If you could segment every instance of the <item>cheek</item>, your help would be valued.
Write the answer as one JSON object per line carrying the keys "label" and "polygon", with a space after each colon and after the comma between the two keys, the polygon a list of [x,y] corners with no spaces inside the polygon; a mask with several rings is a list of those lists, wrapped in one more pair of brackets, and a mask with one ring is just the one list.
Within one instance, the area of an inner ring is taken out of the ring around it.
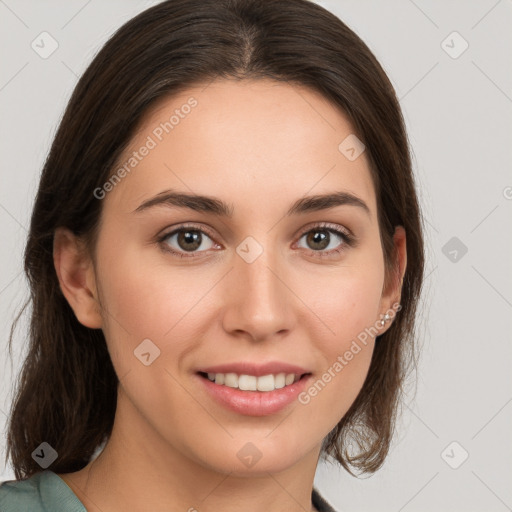
{"label": "cheek", "polygon": [[[368,335],[369,328],[374,326],[378,313],[380,294],[380,289],[375,286],[375,282],[367,277],[363,279],[345,280],[343,286],[332,291],[330,301],[326,296],[323,303],[323,311],[326,319],[326,323],[334,333],[328,331],[322,338],[316,338],[322,345],[318,347],[325,357],[325,370],[332,377],[332,381],[338,381],[335,385],[343,388],[343,395],[353,395],[362,385],[368,370],[373,350],[373,338]],[[324,379],[330,382],[327,374]]]}
{"label": "cheek", "polygon": [[311,340],[320,340],[324,345],[323,353],[331,353],[342,348],[349,342],[367,328],[374,325],[379,318],[379,311],[383,281],[383,269],[378,261],[369,266],[348,266],[337,270],[329,275],[315,275],[307,279],[302,278],[299,292],[320,323],[315,325],[316,330],[310,333]]}
{"label": "cheek", "polygon": [[209,271],[195,267],[192,271],[184,265],[171,269],[172,264],[167,261],[167,257],[153,247],[147,246],[142,248],[129,241],[129,235],[125,235],[128,241],[120,249],[104,246],[101,256],[102,265],[100,269],[101,296],[104,304],[108,309],[107,321],[111,329],[123,329],[135,336],[162,339],[169,335],[180,320],[192,312],[196,317],[200,309],[194,307],[208,291],[214,280]]}
{"label": "cheek", "polygon": [[[119,375],[128,370],[136,361],[133,351],[146,339],[150,339],[162,351],[162,334],[170,330],[175,322],[174,318],[179,314],[175,307],[171,308],[169,304],[181,304],[175,297],[180,293],[177,289],[164,282],[158,274],[158,269],[142,261],[141,254],[127,244],[108,244],[104,241],[102,245],[98,244],[98,260],[102,263],[97,270],[100,296],[103,314],[103,329],[115,368]],[[109,240],[106,234],[104,240]]]}
{"label": "cheek", "polygon": [[364,383],[371,361],[374,345],[374,328],[379,317],[379,310],[384,274],[383,261],[375,258],[369,258],[365,263],[362,258],[358,264],[342,266],[332,275],[304,281],[303,295],[308,288],[307,303],[321,321],[309,322],[309,338],[314,341],[316,348],[322,355],[322,371],[300,399],[302,403],[328,412],[329,420],[332,427],[344,416],[356,398]]}
{"label": "cheek", "polygon": [[[344,417],[360,392],[369,370],[375,342],[373,337],[368,334],[368,328],[374,325],[380,294],[376,292],[372,285],[364,286],[360,279],[352,283],[346,282],[344,288],[331,293],[331,298],[325,297],[318,304],[318,310],[323,316],[325,323],[330,329],[323,329],[323,336],[310,332],[311,339],[315,341],[315,347],[322,356],[322,368],[314,381],[299,397],[299,401],[312,411],[321,411],[331,430]],[[315,416],[318,412],[310,412]]]}

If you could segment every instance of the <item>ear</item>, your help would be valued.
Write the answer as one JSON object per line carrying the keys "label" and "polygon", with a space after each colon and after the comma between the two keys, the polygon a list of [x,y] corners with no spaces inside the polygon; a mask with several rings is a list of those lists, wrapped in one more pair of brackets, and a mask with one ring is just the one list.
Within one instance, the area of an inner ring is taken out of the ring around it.
{"label": "ear", "polygon": [[393,264],[394,271],[388,280],[387,278],[382,294],[380,304],[380,311],[381,315],[378,321],[388,312],[391,317],[390,321],[386,321],[382,328],[381,334],[385,332],[392,323],[393,318],[397,311],[397,307],[400,303],[403,279],[407,264],[406,235],[405,229],[401,226],[397,226],[393,237],[395,260]]}
{"label": "ear", "polygon": [[86,250],[82,240],[77,237],[69,230],[65,228],[57,228],[54,233],[53,256],[54,264],[62,292],[73,310],[79,322],[86,327],[97,329],[102,327],[102,321],[97,293],[96,278],[92,261]]}

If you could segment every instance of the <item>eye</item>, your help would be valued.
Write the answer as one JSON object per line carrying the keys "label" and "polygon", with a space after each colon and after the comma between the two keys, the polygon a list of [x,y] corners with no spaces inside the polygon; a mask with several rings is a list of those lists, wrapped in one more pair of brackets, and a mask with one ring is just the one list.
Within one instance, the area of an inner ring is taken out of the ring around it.
{"label": "eye", "polygon": [[[158,240],[163,249],[173,255],[181,258],[192,257],[196,257],[197,253],[203,253],[215,247],[217,248],[221,247],[212,240],[212,235],[208,234],[203,227],[191,225],[183,225],[161,236]],[[309,247],[305,247],[310,256],[319,257],[327,257],[335,255],[345,250],[349,247],[355,246],[356,240],[353,235],[336,225],[327,223],[321,223],[303,232],[299,239],[299,243],[304,237]]]}
{"label": "eye", "polygon": [[339,253],[349,247],[355,245],[355,239],[349,232],[342,230],[337,226],[326,223],[322,223],[309,230],[302,234],[299,241],[304,238],[308,247],[306,247],[310,255],[321,257]]}
{"label": "eye", "polygon": [[193,257],[195,252],[205,252],[215,246],[214,242],[211,238],[204,230],[194,226],[180,226],[180,227],[160,237],[159,241],[162,245],[164,249],[180,257]]}

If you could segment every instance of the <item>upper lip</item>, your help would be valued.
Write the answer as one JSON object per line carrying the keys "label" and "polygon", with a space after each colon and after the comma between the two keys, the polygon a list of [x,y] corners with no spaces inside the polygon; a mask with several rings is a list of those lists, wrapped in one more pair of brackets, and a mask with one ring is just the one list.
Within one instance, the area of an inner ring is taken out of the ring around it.
{"label": "upper lip", "polygon": [[254,362],[243,361],[198,368],[197,372],[212,373],[235,373],[239,375],[245,375],[262,376],[272,374],[276,375],[280,373],[302,375],[311,372],[299,366],[287,363],[276,361],[258,364]]}

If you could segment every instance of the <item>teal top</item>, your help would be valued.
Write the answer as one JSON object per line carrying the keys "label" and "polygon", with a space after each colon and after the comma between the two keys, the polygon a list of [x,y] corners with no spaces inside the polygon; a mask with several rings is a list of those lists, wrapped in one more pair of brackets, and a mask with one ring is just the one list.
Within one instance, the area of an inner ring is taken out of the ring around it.
{"label": "teal top", "polygon": [[45,470],[37,473],[27,479],[18,481],[14,480],[4,482],[0,484],[0,512],[87,512],[86,508],[63,479],[62,479],[55,473],[49,470]]}
{"label": "teal top", "polygon": [[[63,479],[50,470],[44,470],[25,480],[13,480],[0,483],[0,512],[87,512],[86,508]],[[322,497],[313,486],[312,497],[313,505],[321,512],[337,512]]]}

